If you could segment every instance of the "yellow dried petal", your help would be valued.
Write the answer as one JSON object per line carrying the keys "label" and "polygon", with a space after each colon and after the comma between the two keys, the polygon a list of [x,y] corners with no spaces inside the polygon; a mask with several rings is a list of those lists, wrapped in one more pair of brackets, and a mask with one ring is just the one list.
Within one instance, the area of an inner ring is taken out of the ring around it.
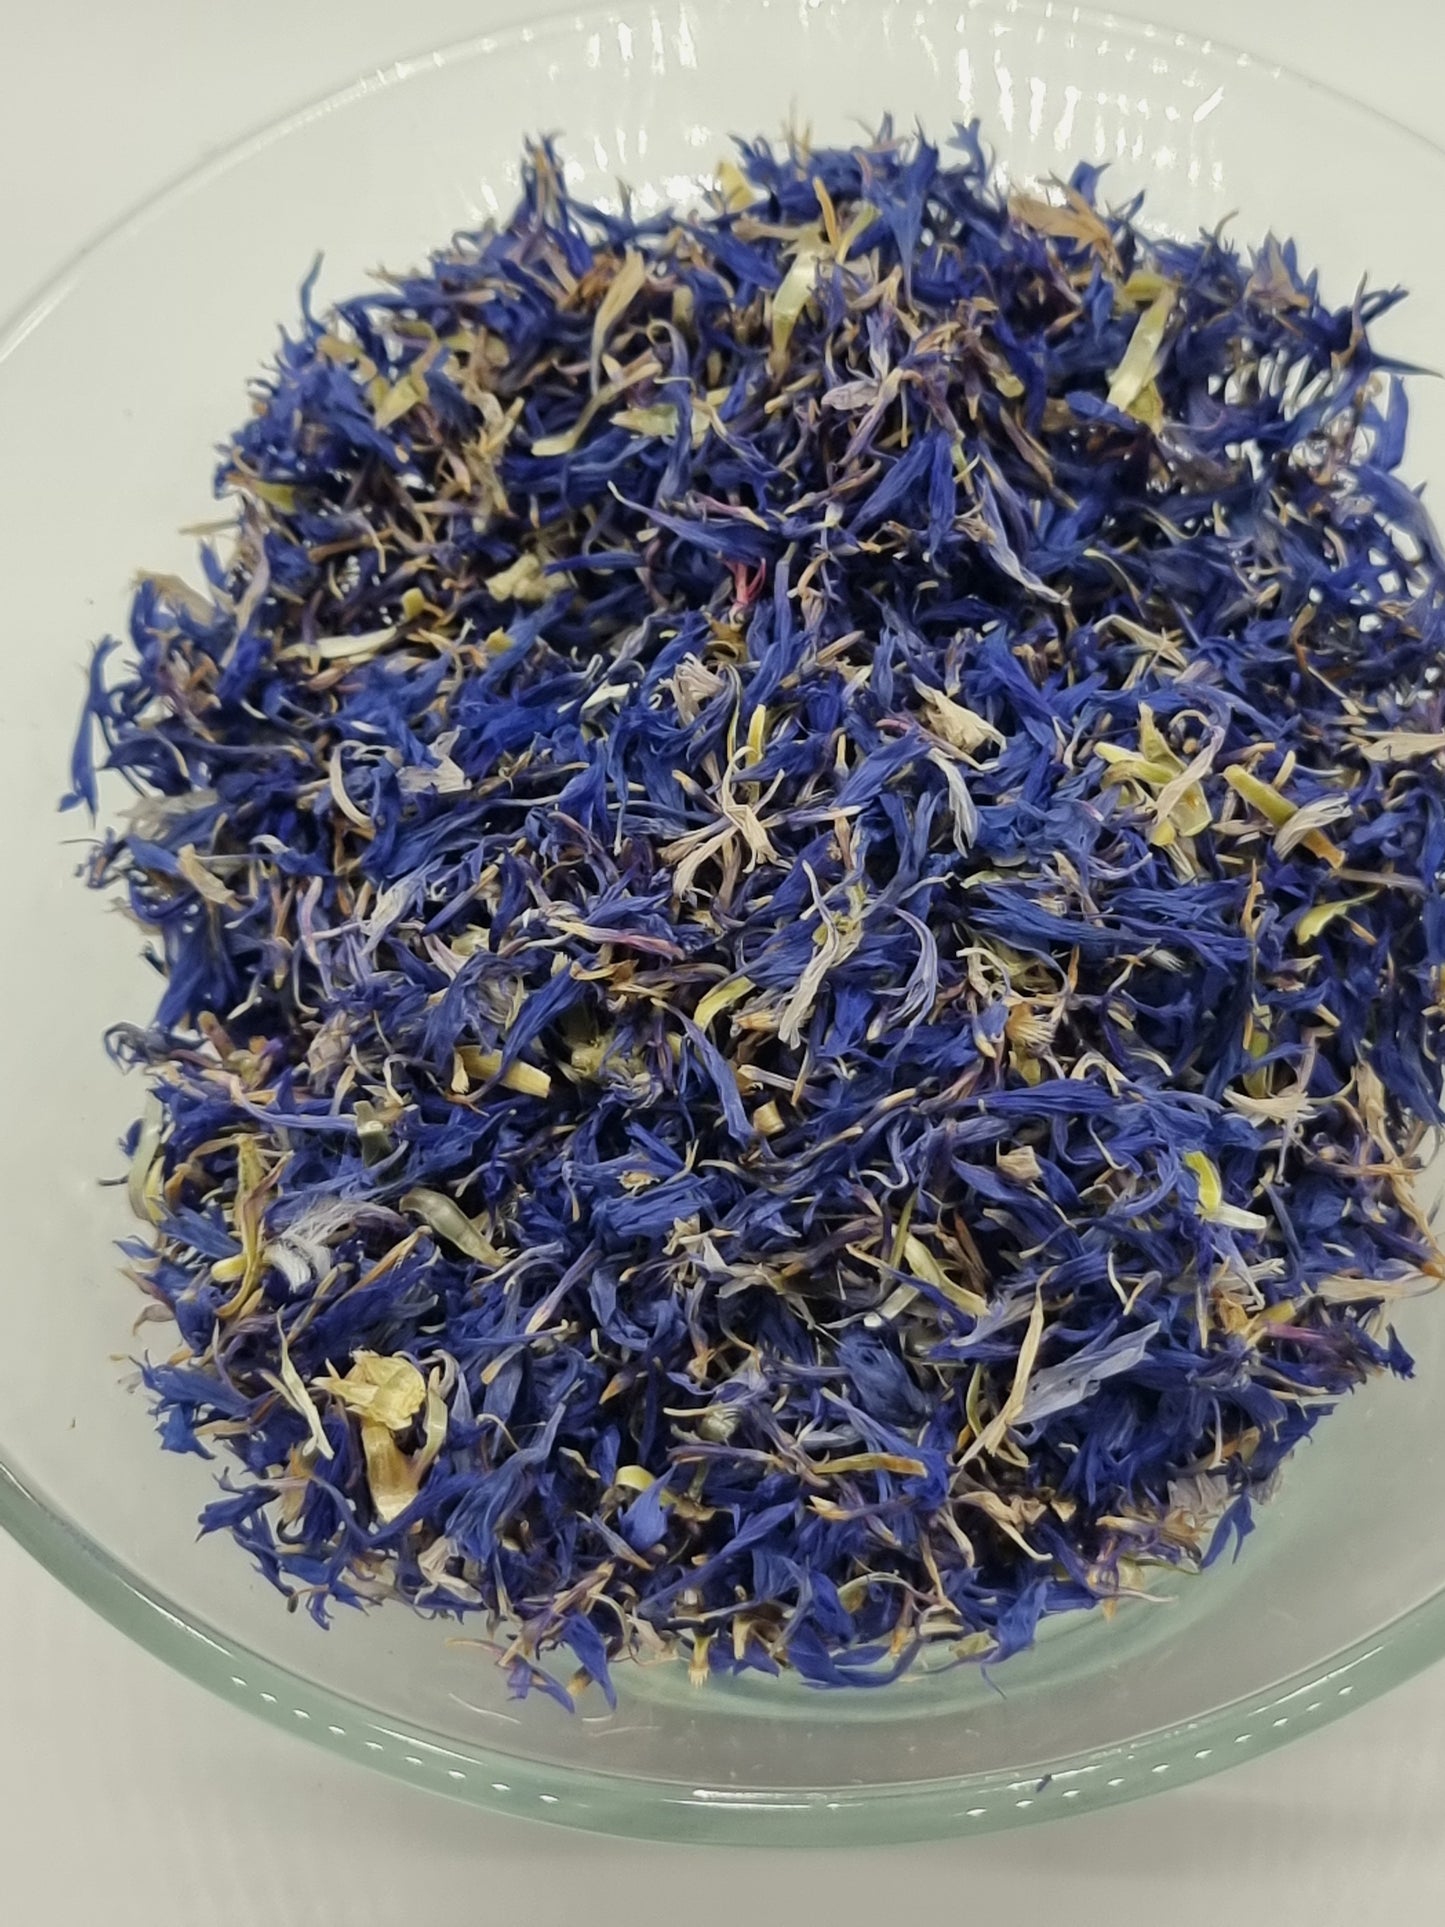
{"label": "yellow dried petal", "polygon": [[795,326],[811,298],[817,282],[823,241],[819,229],[813,227],[803,230],[798,239],[798,251],[783,281],[771,300],[771,350],[768,369],[776,378],[786,367],[788,346]]}
{"label": "yellow dried petal", "polygon": [[1406,730],[1390,730],[1373,737],[1361,745],[1362,753],[1368,761],[1379,763],[1402,763],[1426,756],[1433,756],[1445,749],[1445,732],[1421,732]]}
{"label": "yellow dried petal", "polygon": [[846,227],[839,235],[834,252],[835,258],[840,264],[846,260],[856,242],[878,218],[878,209],[866,201],[858,204]]}
{"label": "yellow dried petal", "polygon": [[826,1478],[860,1472],[885,1471],[902,1476],[922,1477],[926,1475],[927,1468],[924,1462],[914,1457],[886,1452],[864,1452],[813,1463],[813,1471]]}
{"label": "yellow dried petal", "polygon": [[[1246,1043],[1246,1048],[1251,1058],[1260,1059],[1266,1056],[1271,1046],[1265,1021],[1257,1017],[1253,1021]],[[1246,1092],[1255,1099],[1266,1100],[1271,1094],[1271,1075],[1269,1066],[1245,1073],[1243,1080]]]}
{"label": "yellow dried petal", "polygon": [[695,1011],[693,1020],[699,1029],[705,1031],[712,1020],[722,1012],[748,995],[756,986],[744,974],[718,984],[700,999]]}
{"label": "yellow dried petal", "polygon": [[1094,746],[1095,754],[1110,765],[1109,773],[1104,779],[1105,787],[1112,787],[1122,782],[1133,781],[1154,789],[1161,789],[1173,780],[1178,771],[1167,764],[1152,761],[1142,755],[1115,745],[1101,743]]}
{"label": "yellow dried petal", "polygon": [[1246,1231],[1257,1232],[1269,1229],[1270,1220],[1264,1215],[1226,1204],[1221,1204],[1214,1216],[1214,1221],[1231,1228]]}
{"label": "yellow dried petal", "polygon": [[1128,413],[1157,434],[1166,419],[1162,394],[1155,380],[1151,378],[1128,407]]}
{"label": "yellow dried petal", "polygon": [[[211,1272],[218,1282],[239,1279],[236,1291],[227,1302],[216,1309],[216,1319],[221,1323],[239,1314],[252,1304],[263,1263],[264,1237],[264,1195],[283,1166],[280,1160],[269,1170],[258,1138],[249,1134],[235,1140],[237,1160],[236,1196],[233,1217],[243,1250],[235,1259],[221,1261]],[[223,1277],[225,1267],[236,1268]]]}
{"label": "yellow dried petal", "polygon": [[602,354],[609,336],[645,283],[647,276],[646,262],[639,251],[628,250],[597,309],[593,326],[590,367],[591,388],[594,392],[599,388]]}
{"label": "yellow dried petal", "polygon": [[423,1444],[410,1463],[418,1483],[436,1459],[445,1443],[449,1420],[448,1409],[439,1389],[440,1371],[435,1368],[428,1378]]}
{"label": "yellow dried petal", "polygon": [[415,406],[427,400],[428,393],[424,377],[411,368],[394,383],[384,387],[373,405],[376,424],[379,428],[387,427],[410,411]]}
{"label": "yellow dried petal", "polygon": [[359,660],[373,656],[397,638],[396,628],[386,628],[357,635],[347,635],[320,639],[310,644],[299,645],[299,653],[305,654],[312,650],[323,662]]}
{"label": "yellow dried petal", "polygon": [[1182,1163],[1194,1173],[1198,1184],[1199,1204],[1201,1215],[1207,1218],[1217,1210],[1223,1199],[1221,1178],[1216,1167],[1205,1153],[1198,1151],[1191,1151],[1183,1154]]}
{"label": "yellow dried petal", "polygon": [[319,1411],[290,1357],[279,1315],[277,1321],[279,1344],[279,1385],[290,1404],[306,1422],[312,1443],[323,1458],[329,1460],[334,1457],[334,1450],[324,1431]]}
{"label": "yellow dried petal", "polygon": [[973,753],[988,743],[1002,744],[1005,740],[1001,732],[985,718],[966,706],[955,701],[939,691],[925,688],[922,692],[925,705],[927,726],[951,745],[966,753]]}
{"label": "yellow dried petal", "polygon": [[[1036,1360],[1044,1329],[1044,1312],[1041,1294],[1037,1291],[1016,1364],[1013,1382],[1004,1403],[959,1459],[960,1467],[984,1452],[997,1452],[1004,1443],[1009,1428],[1022,1410],[1026,1401],[1028,1382]],[[969,1417],[974,1418],[974,1401],[972,1387],[969,1396]]]}
{"label": "yellow dried petal", "polygon": [[1186,836],[1200,835],[1212,823],[1212,814],[1203,788],[1198,784],[1190,784],[1184,790],[1170,812],[1170,820],[1179,833]]}
{"label": "yellow dried petal", "polygon": [[236,907],[237,900],[231,891],[211,873],[194,845],[187,843],[177,853],[177,863],[182,874],[202,898],[219,907]]}
{"label": "yellow dried petal", "polygon": [[992,1651],[996,1644],[995,1635],[985,1631],[976,1631],[953,1643],[952,1650],[957,1656],[964,1659],[975,1658]]}
{"label": "yellow dried petal", "polygon": [[611,417],[613,425],[642,436],[670,440],[677,434],[679,416],[677,407],[672,404],[660,404],[654,406],[622,409]]}
{"label": "yellow dried petal", "polygon": [[1066,188],[1064,202],[1052,202],[1024,193],[1010,195],[1009,208],[1015,218],[1038,233],[1055,238],[1076,240],[1088,243],[1101,253],[1111,257],[1114,252],[1113,239],[1107,226],[1099,215],[1075,189]]}
{"label": "yellow dried petal", "polygon": [[263,480],[258,478],[248,478],[244,484],[244,490],[270,506],[285,512],[293,511],[296,505],[296,491],[293,485]]}
{"label": "yellow dried petal", "polygon": [[337,1399],[349,1410],[396,1433],[406,1429],[426,1399],[427,1383],[416,1366],[403,1356],[361,1351],[354,1354],[351,1365],[345,1376],[323,1375],[312,1380],[313,1389],[324,1391]]}
{"label": "yellow dried petal", "polygon": [[501,1263],[500,1255],[456,1202],[443,1193],[418,1186],[404,1194],[400,1201],[400,1208],[420,1218],[433,1232],[479,1263],[495,1266]]}
{"label": "yellow dried petal", "polygon": [[1176,776],[1183,773],[1186,766],[1170,745],[1166,737],[1156,724],[1151,708],[1146,704],[1141,704],[1139,712],[1139,741],[1141,753],[1148,761],[1167,768]]}
{"label": "yellow dried petal", "polygon": [[1268,1229],[1268,1221],[1264,1216],[1224,1203],[1220,1174],[1211,1160],[1203,1152],[1193,1151],[1183,1154],[1181,1162],[1194,1173],[1198,1186],[1200,1216],[1207,1221],[1237,1229],[1254,1231]]}
{"label": "yellow dried petal", "polygon": [[496,1079],[504,1087],[526,1095],[544,1098],[549,1095],[551,1087],[550,1075],[544,1069],[516,1060],[503,1069],[501,1052],[461,1045],[457,1054],[468,1076],[485,1081]]}
{"label": "yellow dried petal", "polygon": [[1335,919],[1370,901],[1373,893],[1367,892],[1358,896],[1315,905],[1300,917],[1294,929],[1294,936],[1297,943],[1304,945],[1314,942]]}
{"label": "yellow dried petal", "polygon": [[374,827],[369,817],[351,798],[346,788],[342,766],[342,746],[339,742],[333,750],[328,763],[328,786],[333,799],[343,815],[360,829],[370,835],[374,833]]}
{"label": "yellow dried petal", "polygon": [[361,1441],[368,1485],[376,1513],[383,1522],[389,1523],[402,1514],[416,1497],[419,1483],[413,1465],[397,1446],[386,1425],[364,1418],[361,1427]]}
{"label": "yellow dried petal", "polygon": [[696,1689],[707,1685],[710,1674],[709,1652],[712,1636],[708,1633],[694,1633],[693,1647],[688,1669],[689,1684]]}
{"label": "yellow dried petal", "polygon": [[1042,1177],[1042,1169],[1033,1146],[1023,1145],[996,1155],[996,1168],[1005,1176],[1016,1182],[1037,1183]]}
{"label": "yellow dried petal", "polygon": [[902,1256],[905,1268],[913,1275],[931,1286],[956,1306],[977,1316],[987,1310],[987,1301],[979,1294],[959,1284],[947,1275],[925,1243],[916,1234],[910,1233],[903,1240]]}
{"label": "yellow dried petal", "polygon": [[158,1201],[153,1196],[150,1183],[151,1172],[157,1162],[164,1131],[164,1112],[158,1097],[152,1091],[147,1096],[135,1147],[131,1157],[127,1177],[127,1197],[131,1211],[138,1219],[159,1222],[162,1215]]}
{"label": "yellow dried petal", "polygon": [[543,560],[534,552],[526,551],[514,563],[486,578],[483,584],[496,601],[514,600],[527,603],[540,604],[570,585],[570,578],[563,573],[548,577],[544,572]]}
{"label": "yellow dried petal", "polygon": [[1226,783],[1245,801],[1266,817],[1269,822],[1277,827],[1287,823],[1294,814],[1296,806],[1291,803],[1274,787],[1243,768],[1232,766],[1223,772]]}
{"label": "yellow dried petal", "polygon": [[975,1366],[969,1382],[965,1404],[965,1415],[969,1429],[976,1439],[981,1436],[986,1424],[983,1415],[984,1374],[982,1366]]}
{"label": "yellow dried petal", "polygon": [[1146,306],[1158,297],[1169,284],[1156,270],[1136,269],[1124,283],[1120,291],[1126,302],[1137,307]]}
{"label": "yellow dried petal", "polygon": [[1151,383],[1158,366],[1168,322],[1175,301],[1175,289],[1171,283],[1161,289],[1137,322],[1124,356],[1112,376],[1107,398],[1111,406],[1130,412]]}
{"label": "yellow dried petal", "polygon": [[756,192],[749,184],[736,162],[726,157],[719,164],[717,170],[718,187],[725,207],[729,212],[738,212],[748,207],[756,196]]}

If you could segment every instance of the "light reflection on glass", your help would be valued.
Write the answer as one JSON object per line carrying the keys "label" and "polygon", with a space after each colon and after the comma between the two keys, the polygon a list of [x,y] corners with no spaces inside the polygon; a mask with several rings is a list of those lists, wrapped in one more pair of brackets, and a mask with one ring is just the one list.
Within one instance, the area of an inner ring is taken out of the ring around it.
{"label": "light reflection on glass", "polygon": [[1064,88],[1064,110],[1053,136],[1053,143],[1057,151],[1064,152],[1072,141],[1075,115],[1081,96],[1079,89],[1071,84]]}
{"label": "light reflection on glass", "polygon": [[682,9],[679,13],[675,45],[676,54],[679,65],[685,68],[694,69],[697,65],[697,56],[690,18],[686,10]]}
{"label": "light reflection on glass", "polygon": [[1032,139],[1037,139],[1041,131],[1047,96],[1047,85],[1041,77],[1034,75],[1029,82],[1030,94],[1029,132]]}
{"label": "light reflection on glass", "polygon": [[994,68],[998,90],[998,118],[1004,130],[1009,133],[1013,132],[1014,118],[1013,75],[1007,64],[999,61]]}
{"label": "light reflection on glass", "polygon": [[966,113],[971,112],[973,97],[973,81],[971,60],[967,48],[960,46],[957,58],[957,76],[960,102]]}

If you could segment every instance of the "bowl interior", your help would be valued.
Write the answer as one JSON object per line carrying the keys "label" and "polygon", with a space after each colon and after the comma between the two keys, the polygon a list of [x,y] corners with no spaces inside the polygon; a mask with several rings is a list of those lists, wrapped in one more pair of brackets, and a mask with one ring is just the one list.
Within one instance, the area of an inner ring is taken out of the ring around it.
{"label": "bowl interior", "polygon": [[[860,1838],[1027,1821],[1211,1770],[1387,1685],[1445,1642],[1445,1462],[1433,1390],[1445,1368],[1445,1318],[1428,1300],[1407,1307],[1400,1324],[1421,1365],[1414,1383],[1371,1386],[1304,1448],[1238,1565],[1159,1584],[1162,1599],[1063,1620],[998,1673],[919,1671],[883,1693],[821,1694],[784,1681],[691,1690],[678,1667],[622,1668],[619,1709],[511,1701],[488,1653],[401,1609],[341,1617],[329,1635],[291,1614],[227,1540],[195,1541],[194,1522],[221,1466],[162,1455],[123,1361],[168,1343],[162,1327],[131,1327],[139,1301],[121,1279],[114,1241],[129,1232],[116,1143],[139,1098],[100,1052],[108,1023],[148,1016],[156,990],[133,927],[73,881],[86,826],[56,813],[88,640],[121,623],[133,570],[189,568],[216,444],[245,411],[244,380],[268,355],[312,256],[323,250],[322,297],[350,292],[374,266],[401,266],[510,203],[524,136],[556,129],[576,188],[605,201],[625,179],[645,206],[690,198],[737,134],[806,125],[817,139],[848,139],[889,112],[938,136],[976,115],[1010,177],[1032,181],[1106,159],[1105,195],[1121,202],[1143,187],[1152,224],[1186,234],[1227,217],[1241,241],[1291,233],[1339,300],[1364,277],[1413,289],[1381,334],[1403,359],[1429,363],[1445,301],[1445,257],[1419,244],[1445,191],[1445,155],[1303,80],[1165,32],[1045,5],[879,0],[732,0],[728,8],[625,3],[398,64],[243,146],[164,196],[60,277],[0,343],[0,520],[9,640],[0,779],[7,935],[6,1341],[0,1348],[0,1516],[100,1607],[205,1681],[334,1747],[474,1799],[587,1825],[726,1838]],[[1445,389],[1416,385],[1409,479],[1445,474]]]}

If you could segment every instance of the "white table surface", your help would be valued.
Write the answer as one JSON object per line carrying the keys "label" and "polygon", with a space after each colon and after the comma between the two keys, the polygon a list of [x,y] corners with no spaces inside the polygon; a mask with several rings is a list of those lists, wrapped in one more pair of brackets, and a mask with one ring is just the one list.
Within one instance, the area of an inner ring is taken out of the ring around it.
{"label": "white table surface", "polygon": [[[485,1921],[489,1927],[599,1927],[871,1920],[888,1907],[930,1924],[1004,1917],[1011,1927],[1167,1918],[1174,1927],[1249,1917],[1277,1923],[1415,1923],[1439,1918],[1445,1882],[1445,1667],[1279,1754],[1138,1806],[1000,1838],[828,1855],[701,1851],[606,1841],[484,1816],[333,1760],[216,1701],[126,1642],[0,1536],[0,1918],[30,1927],[243,1927],[351,1921]],[[60,260],[148,192],[257,125],[376,64],[525,14],[529,0],[430,0],[423,10],[366,0],[0,0],[0,313],[11,312]],[[1133,11],[1289,61],[1445,141],[1445,10],[1429,0],[1136,0]]]}

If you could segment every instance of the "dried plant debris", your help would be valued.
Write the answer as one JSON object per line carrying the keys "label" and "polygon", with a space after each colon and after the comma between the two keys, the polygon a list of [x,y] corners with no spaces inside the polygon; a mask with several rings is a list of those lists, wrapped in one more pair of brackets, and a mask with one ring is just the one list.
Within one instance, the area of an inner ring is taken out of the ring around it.
{"label": "dried plant debris", "polygon": [[531,152],[516,214],[322,316],[309,294],[216,478],[240,512],[233,555],[203,551],[204,587],[142,579],[125,656],[98,649],[70,799],[97,807],[97,768],[120,772],[139,798],[89,866],[146,930],[163,988],[153,1024],[112,1039],[154,1094],[132,1138],[131,1198],[151,1228],[131,1263],[182,1342],[145,1373],[169,1448],[235,1456],[203,1525],[230,1528],[275,1584],[314,1614],[395,1594],[434,1614],[477,1614],[519,1689],[611,1688],[609,1663],[681,1650],[695,1674],[790,1667],[815,1684],[885,1682],[920,1654],[996,1659],[1029,1645],[1041,1618],[1140,1591],[1153,1564],[1195,1568],[1241,1537],[1281,1461],[1343,1394],[1380,1369],[1410,1372],[1387,1309],[1440,1263],[1410,1183],[1438,1109],[1445,840],[1445,566],[1420,497],[1397,478],[1407,417],[1398,371],[1370,342],[1393,291],[1330,308],[1288,244],[1164,240],[1100,200],[1094,168],[1037,197],[1006,197],[969,128],[940,151],[884,133],[866,149],[744,146],[700,212],[610,215],[571,200],[551,146]]}

